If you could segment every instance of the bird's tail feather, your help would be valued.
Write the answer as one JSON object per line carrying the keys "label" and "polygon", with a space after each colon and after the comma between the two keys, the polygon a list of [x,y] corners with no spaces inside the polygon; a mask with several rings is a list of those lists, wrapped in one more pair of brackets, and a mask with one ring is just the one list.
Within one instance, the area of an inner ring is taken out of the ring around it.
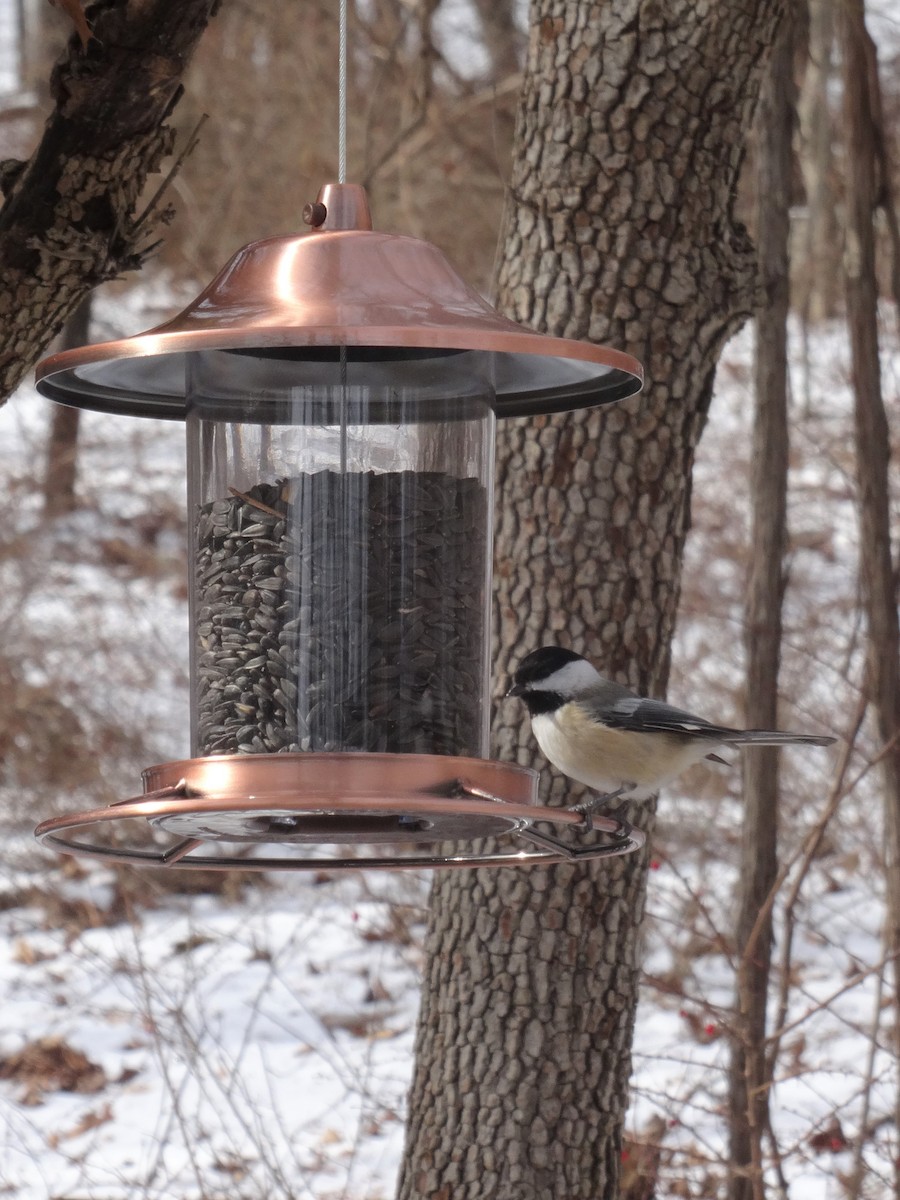
{"label": "bird's tail feather", "polygon": [[824,746],[832,744],[837,740],[832,736],[804,734],[780,731],[752,730],[737,731],[727,739],[728,743],[736,745],[744,744],[769,745],[806,744]]}

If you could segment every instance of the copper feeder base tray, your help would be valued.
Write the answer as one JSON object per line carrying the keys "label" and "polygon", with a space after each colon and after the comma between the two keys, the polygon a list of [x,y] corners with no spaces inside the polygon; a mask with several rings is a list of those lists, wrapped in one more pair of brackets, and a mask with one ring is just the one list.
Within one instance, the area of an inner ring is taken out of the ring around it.
{"label": "copper feeder base tray", "polygon": [[[50,849],[133,865],[195,869],[291,870],[388,869],[544,864],[622,855],[642,847],[645,835],[618,818],[596,815],[588,823],[578,810],[537,805],[537,773],[517,765],[467,757],[354,753],[285,753],[207,757],[168,763],[143,771],[144,794],[97,809],[50,819],[37,826],[34,836]],[[208,843],[293,848],[292,858],[276,853],[193,853]],[[98,839],[102,828],[114,836],[136,823],[141,834],[137,844]],[[309,856],[307,848],[324,844],[351,848],[341,856]],[[507,840],[510,845],[490,851],[469,844],[485,838]],[[170,845],[147,848],[147,839],[162,833],[169,836]],[[387,847],[386,852],[358,854],[351,851],[367,846]],[[606,836],[606,840],[582,840],[589,828]],[[556,834],[569,830],[565,842]],[[555,831],[534,829],[538,823]]]}

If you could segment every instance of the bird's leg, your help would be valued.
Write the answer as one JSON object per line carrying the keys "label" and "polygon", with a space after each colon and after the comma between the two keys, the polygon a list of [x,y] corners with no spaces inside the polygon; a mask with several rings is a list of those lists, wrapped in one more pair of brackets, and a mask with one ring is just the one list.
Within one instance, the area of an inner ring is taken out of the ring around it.
{"label": "bird's leg", "polygon": [[[542,848],[551,851],[569,861],[610,856],[626,852],[643,844],[643,835],[636,833],[628,822],[620,818],[609,818],[616,828],[607,832],[612,839],[607,845],[599,845],[575,846],[557,837],[532,828],[524,828],[517,831],[516,836]],[[586,832],[592,828],[588,813]]]}
{"label": "bird's leg", "polygon": [[569,811],[576,812],[582,814],[585,827],[587,831],[593,830],[593,816],[603,807],[610,802],[619,798],[634,785],[624,784],[614,791],[596,796],[590,800],[582,803],[570,806]]}

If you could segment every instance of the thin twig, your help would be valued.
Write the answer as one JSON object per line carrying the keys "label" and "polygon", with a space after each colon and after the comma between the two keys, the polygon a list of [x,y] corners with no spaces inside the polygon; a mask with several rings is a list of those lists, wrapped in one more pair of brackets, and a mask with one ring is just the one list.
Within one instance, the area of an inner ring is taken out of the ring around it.
{"label": "thin twig", "polygon": [[[875,1063],[878,1047],[878,1033],[880,1027],[885,976],[885,972],[883,968],[877,977],[869,1047],[858,1133],[854,1150],[854,1161],[848,1191],[848,1200],[860,1200],[865,1164],[863,1154],[869,1120],[871,1094],[874,1081]],[[883,944],[886,963],[890,934],[889,921],[885,920],[883,931]]]}
{"label": "thin twig", "polygon": [[396,158],[400,165],[421,154],[435,138],[448,129],[452,124],[487,104],[495,103],[498,98],[516,91],[521,83],[521,74],[514,74],[494,85],[461,99],[449,107],[446,112],[434,114],[438,120],[429,120],[428,108],[424,107],[392,141],[373,166],[368,169],[364,183],[369,187],[378,174]]}
{"label": "thin twig", "polygon": [[371,168],[367,170],[363,183],[366,188],[371,188],[373,182],[376,177],[391,161],[398,153],[401,147],[421,128],[426,118],[427,112],[423,109],[418,112],[414,118],[397,133]]}
{"label": "thin twig", "polygon": [[[844,752],[832,792],[822,816],[806,839],[802,848],[802,862],[786,899],[783,921],[782,952],[779,963],[780,975],[779,1005],[775,1026],[776,1030],[781,1029],[786,1021],[790,990],[790,965],[794,925],[794,913],[800,890],[821,842],[825,830],[844,795],[852,793],[866,775],[893,747],[898,735],[883,746],[878,755],[867,762],[845,790],[840,785],[861,725],[866,705],[865,698],[861,697],[854,723],[854,727]],[[770,1038],[770,1073],[774,1074],[774,1065],[780,1049],[778,1038],[774,1034]]]}
{"label": "thin twig", "polygon": [[900,949],[883,956],[878,962],[871,966],[856,972],[847,980],[845,984],[801,1015],[775,1031],[765,1039],[771,1044],[775,1042],[804,1023],[817,1013],[827,1009],[842,995],[856,987],[874,973],[883,971],[886,964],[895,960],[900,956]]}
{"label": "thin twig", "polygon": [[186,144],[143,211],[132,224],[130,232],[132,239],[153,213],[186,159],[191,154],[198,144],[200,131],[209,118],[204,112],[200,117],[188,138]]}
{"label": "thin twig", "polygon": [[770,1106],[765,1107],[765,1131],[769,1142],[772,1161],[776,1176],[780,1200],[789,1200],[789,1192],[788,1183],[783,1168],[783,1161],[784,1157],[777,1139],[773,1125]]}
{"label": "thin twig", "polygon": [[716,924],[712,911],[704,902],[700,893],[695,891],[688,879],[680,870],[675,860],[661,851],[657,851],[657,858],[666,864],[684,888],[691,900],[697,905],[697,909],[705,919],[712,933],[712,940],[725,958],[732,970],[737,972],[737,964],[725,937]]}
{"label": "thin twig", "polygon": [[791,889],[789,904],[795,902],[802,881],[821,841],[824,831],[844,797],[851,792],[872,764],[868,763],[861,773],[846,790],[843,783],[867,705],[867,698],[861,694],[851,730],[844,747],[826,804],[821,814],[796,851],[781,868],[755,920],[743,952],[745,958],[752,957],[763,928],[770,917],[777,897],[788,876],[799,860],[802,864],[800,872]]}

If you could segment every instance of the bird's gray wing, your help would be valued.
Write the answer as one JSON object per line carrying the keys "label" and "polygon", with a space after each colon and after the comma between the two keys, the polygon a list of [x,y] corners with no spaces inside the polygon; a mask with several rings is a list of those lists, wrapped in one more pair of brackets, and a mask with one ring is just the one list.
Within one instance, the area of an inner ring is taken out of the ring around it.
{"label": "bird's gray wing", "polygon": [[729,740],[737,731],[724,727],[714,725],[695,715],[660,701],[632,696],[618,698],[592,697],[579,696],[577,701],[588,710],[593,718],[612,728],[635,732],[650,733],[667,733],[688,738],[707,739],[712,742]]}

